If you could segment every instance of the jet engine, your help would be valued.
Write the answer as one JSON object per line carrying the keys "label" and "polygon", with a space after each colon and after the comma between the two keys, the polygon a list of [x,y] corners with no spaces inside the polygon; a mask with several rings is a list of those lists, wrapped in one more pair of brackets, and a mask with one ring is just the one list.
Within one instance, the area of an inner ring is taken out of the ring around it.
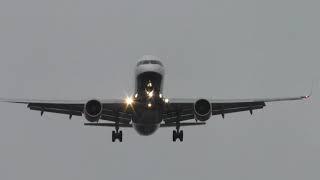
{"label": "jet engine", "polygon": [[194,104],[194,111],[195,119],[201,121],[205,121],[209,120],[212,114],[212,106],[210,102],[208,100],[204,99],[198,99]]}
{"label": "jet engine", "polygon": [[97,100],[90,100],[85,104],[84,109],[84,114],[86,119],[90,122],[97,122],[100,118],[102,113],[103,107],[101,102]]}

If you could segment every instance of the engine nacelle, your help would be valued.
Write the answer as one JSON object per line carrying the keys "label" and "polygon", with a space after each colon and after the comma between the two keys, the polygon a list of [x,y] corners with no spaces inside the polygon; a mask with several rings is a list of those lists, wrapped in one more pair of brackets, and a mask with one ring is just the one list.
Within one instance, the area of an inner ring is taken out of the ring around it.
{"label": "engine nacelle", "polygon": [[205,121],[209,120],[212,115],[212,106],[211,104],[208,100],[204,99],[198,99],[194,104],[194,111],[195,119],[201,121]]}
{"label": "engine nacelle", "polygon": [[86,119],[90,122],[97,122],[101,117],[102,112],[103,108],[102,103],[100,101],[96,100],[90,100],[85,104],[84,109],[84,114]]}

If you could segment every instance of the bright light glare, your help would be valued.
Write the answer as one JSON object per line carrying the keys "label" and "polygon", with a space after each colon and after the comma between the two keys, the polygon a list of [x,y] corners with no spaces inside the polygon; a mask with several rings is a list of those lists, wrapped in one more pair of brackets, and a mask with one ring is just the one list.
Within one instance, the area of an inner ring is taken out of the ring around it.
{"label": "bright light glare", "polygon": [[162,94],[159,94],[159,97],[162,98],[163,97]]}
{"label": "bright light glare", "polygon": [[165,99],[165,103],[169,103],[169,99]]}
{"label": "bright light glare", "polygon": [[133,103],[133,101],[132,97],[127,97],[126,100],[127,105],[132,105]]}
{"label": "bright light glare", "polygon": [[152,90],[151,92],[148,93],[148,97],[151,98],[152,98],[154,94]]}
{"label": "bright light glare", "polygon": [[152,104],[150,103],[148,103],[148,107],[151,108],[152,106]]}

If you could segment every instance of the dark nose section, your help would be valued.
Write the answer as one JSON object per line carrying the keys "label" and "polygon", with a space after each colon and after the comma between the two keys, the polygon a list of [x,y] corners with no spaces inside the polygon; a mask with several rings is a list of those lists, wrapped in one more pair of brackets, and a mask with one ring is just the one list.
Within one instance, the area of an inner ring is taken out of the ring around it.
{"label": "dark nose section", "polygon": [[156,124],[152,125],[144,125],[134,124],[134,128],[140,135],[144,136],[148,136],[154,134],[159,127],[160,126]]}

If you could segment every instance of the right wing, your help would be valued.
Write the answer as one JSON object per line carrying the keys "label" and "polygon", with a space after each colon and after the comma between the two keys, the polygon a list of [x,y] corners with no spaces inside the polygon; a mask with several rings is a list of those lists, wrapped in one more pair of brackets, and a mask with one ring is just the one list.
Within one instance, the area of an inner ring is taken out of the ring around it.
{"label": "right wing", "polygon": [[[70,120],[74,116],[82,116],[84,112],[84,107],[87,101],[83,100],[39,100],[17,99],[0,99],[0,102],[17,103],[22,104],[26,104],[30,110],[40,111],[42,116],[44,112],[63,114],[69,115]],[[128,124],[131,122],[132,112],[126,108],[126,103],[122,100],[113,100],[102,100],[101,102],[103,106],[103,110],[101,118],[103,120]]]}

